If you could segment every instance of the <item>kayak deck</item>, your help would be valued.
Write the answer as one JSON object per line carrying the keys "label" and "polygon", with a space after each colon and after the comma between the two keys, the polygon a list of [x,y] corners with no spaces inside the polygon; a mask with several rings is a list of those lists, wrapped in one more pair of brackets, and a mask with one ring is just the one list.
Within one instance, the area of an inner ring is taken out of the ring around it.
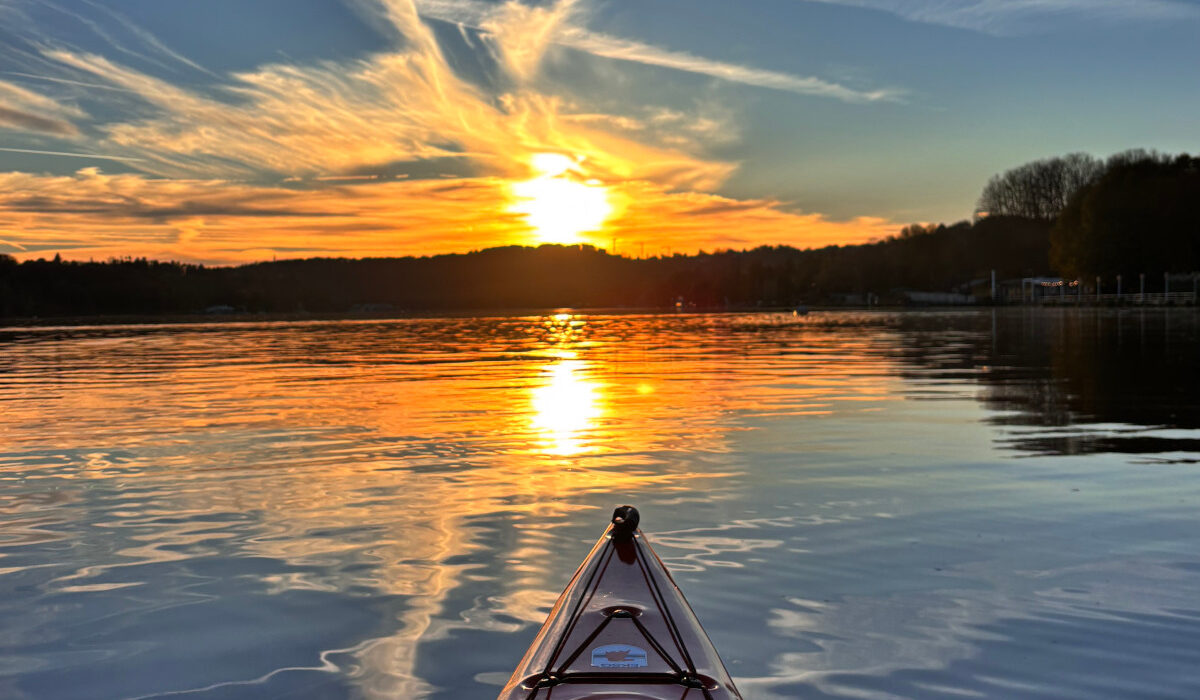
{"label": "kayak deck", "polygon": [[609,700],[742,700],[708,637],[670,574],[637,528],[638,511],[626,506],[617,509],[613,520],[560,597],[527,653],[500,695],[498,700],[583,700],[594,697]]}

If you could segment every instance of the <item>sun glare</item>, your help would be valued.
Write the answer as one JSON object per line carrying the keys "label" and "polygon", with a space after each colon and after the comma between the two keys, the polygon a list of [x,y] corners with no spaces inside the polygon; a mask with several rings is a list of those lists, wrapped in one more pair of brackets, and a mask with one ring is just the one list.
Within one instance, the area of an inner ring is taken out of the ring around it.
{"label": "sun glare", "polygon": [[531,165],[542,177],[553,177],[561,175],[570,170],[578,170],[576,161],[562,154],[554,153],[539,153],[532,156],[530,160]]}
{"label": "sun glare", "polygon": [[596,384],[587,377],[585,366],[580,360],[565,359],[547,367],[545,383],[533,389],[532,401],[535,427],[542,431],[548,442],[547,453],[567,457],[587,450],[583,434],[593,427],[593,422],[600,414],[598,391]]}
{"label": "sun glare", "polygon": [[538,153],[531,158],[530,164],[539,175],[531,180],[514,183],[512,189],[516,201],[511,208],[513,212],[522,214],[542,242],[568,244],[579,242],[579,234],[599,229],[612,212],[608,189],[592,180],[583,181],[579,162],[567,156],[553,153]]}

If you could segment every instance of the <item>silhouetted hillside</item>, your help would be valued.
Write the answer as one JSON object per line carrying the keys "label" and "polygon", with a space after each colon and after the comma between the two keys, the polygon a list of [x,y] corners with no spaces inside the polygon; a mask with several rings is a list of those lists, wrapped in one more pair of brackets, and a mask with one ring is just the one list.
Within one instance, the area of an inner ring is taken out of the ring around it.
{"label": "silhouetted hillside", "polygon": [[1002,277],[1045,273],[1049,225],[1031,220],[997,217],[971,225],[910,227],[900,236],[874,244],[805,250],[783,247],[644,259],[620,258],[589,246],[502,247],[469,253],[416,258],[290,260],[231,267],[209,267],[134,259],[92,263],[35,260],[17,264],[11,257],[0,258],[0,313],[7,317],[36,316],[193,313],[220,306],[248,312],[342,312],[356,310],[433,310],[550,307],[666,307],[681,299],[691,307],[817,304],[836,294],[873,292],[885,298],[898,288],[952,290],[986,277],[994,267]]}

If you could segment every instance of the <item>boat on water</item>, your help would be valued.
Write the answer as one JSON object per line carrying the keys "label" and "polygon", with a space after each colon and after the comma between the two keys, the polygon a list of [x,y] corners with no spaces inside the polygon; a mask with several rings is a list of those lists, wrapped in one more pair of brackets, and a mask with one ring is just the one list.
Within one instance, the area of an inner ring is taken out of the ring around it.
{"label": "boat on water", "polygon": [[684,596],[639,529],[640,514],[631,505],[616,508],[611,522],[561,595],[526,654],[497,700],[743,700],[714,648]]}

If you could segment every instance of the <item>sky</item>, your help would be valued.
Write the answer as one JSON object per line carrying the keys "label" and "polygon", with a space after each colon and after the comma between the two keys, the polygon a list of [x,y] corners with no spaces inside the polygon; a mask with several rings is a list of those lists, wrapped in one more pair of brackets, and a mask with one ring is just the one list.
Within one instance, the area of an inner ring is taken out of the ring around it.
{"label": "sky", "polygon": [[1200,152],[1200,0],[566,0],[535,2],[471,0],[0,0],[0,254],[85,260],[128,256],[222,264],[295,257],[428,255],[514,244],[585,243],[634,257],[786,244],[802,248],[878,240],[909,224],[968,219],[988,177],[1031,160],[1078,151],[1103,156],[1131,148]]}

